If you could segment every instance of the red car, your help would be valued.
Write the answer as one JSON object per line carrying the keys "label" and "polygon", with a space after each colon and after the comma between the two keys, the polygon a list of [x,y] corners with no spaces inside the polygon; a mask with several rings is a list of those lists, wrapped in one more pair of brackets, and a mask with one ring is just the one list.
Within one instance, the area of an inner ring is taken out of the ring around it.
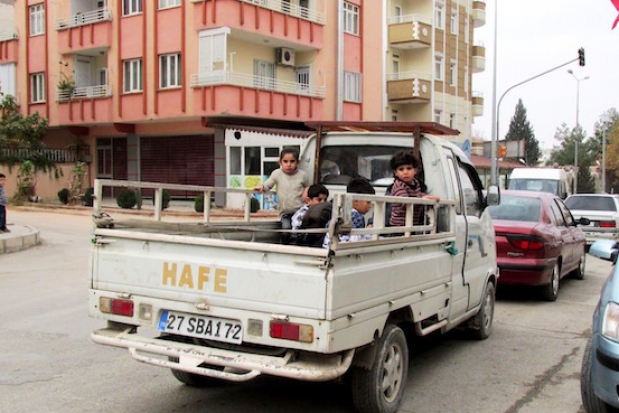
{"label": "red car", "polygon": [[496,236],[497,259],[500,270],[499,285],[508,286],[522,285],[540,287],[544,300],[555,301],[558,295],[560,279],[569,274],[578,279],[584,278],[586,253],[585,248],[585,236],[577,224],[588,225],[587,218],[576,221],[561,199],[550,193],[527,191],[507,190],[501,192],[500,205],[488,207],[493,220]]}

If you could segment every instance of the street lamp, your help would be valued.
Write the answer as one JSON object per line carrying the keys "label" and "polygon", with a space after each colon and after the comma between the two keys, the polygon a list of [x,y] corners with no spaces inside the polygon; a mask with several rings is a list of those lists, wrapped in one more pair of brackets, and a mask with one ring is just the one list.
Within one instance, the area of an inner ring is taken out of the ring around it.
{"label": "street lamp", "polygon": [[[576,108],[576,133],[579,129],[579,99],[580,81],[587,80],[591,77],[587,76],[582,78],[579,78],[574,74],[572,69],[568,69],[567,71],[577,82]],[[574,158],[575,168],[574,184],[573,193],[577,195],[577,189],[578,173],[579,169],[578,164],[578,140],[575,139],[575,154]]]}

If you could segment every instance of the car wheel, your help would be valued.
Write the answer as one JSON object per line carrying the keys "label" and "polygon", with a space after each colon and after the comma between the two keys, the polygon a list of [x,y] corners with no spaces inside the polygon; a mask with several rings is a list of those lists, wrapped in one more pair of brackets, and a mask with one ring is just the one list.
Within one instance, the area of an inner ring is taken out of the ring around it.
{"label": "car wheel", "polygon": [[542,290],[542,294],[543,298],[547,301],[554,301],[557,299],[558,295],[560,279],[560,269],[559,264],[557,261],[554,266],[552,271],[550,283],[548,285],[544,286]]}
{"label": "car wheel", "polygon": [[573,278],[580,280],[584,279],[585,277],[586,252],[583,252],[580,257],[578,267],[574,270],[573,274]]}
{"label": "car wheel", "polygon": [[469,322],[467,326],[468,332],[471,337],[475,339],[482,340],[488,338],[491,332],[493,320],[495,301],[495,288],[493,282],[488,282],[486,288],[482,303],[478,312]]}
{"label": "car wheel", "polygon": [[609,406],[597,397],[594,392],[592,387],[591,380],[592,350],[592,341],[591,337],[588,341],[584,352],[582,364],[580,381],[581,387],[581,396],[584,409],[588,413],[614,413],[618,411],[610,406]]}
{"label": "car wheel", "polygon": [[369,369],[362,367],[353,367],[351,374],[351,391],[354,404],[359,413],[396,413],[402,398],[407,376],[409,359],[408,348],[404,332],[397,326],[388,323],[382,335],[376,344],[377,348],[372,365]]}

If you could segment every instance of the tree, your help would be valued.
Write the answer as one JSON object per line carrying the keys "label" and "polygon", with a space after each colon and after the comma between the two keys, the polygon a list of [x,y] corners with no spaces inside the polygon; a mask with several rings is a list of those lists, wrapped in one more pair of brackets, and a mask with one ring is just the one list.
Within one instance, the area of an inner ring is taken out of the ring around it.
{"label": "tree", "polygon": [[560,148],[555,149],[551,155],[551,164],[561,166],[574,165],[576,144],[578,144],[578,158],[577,193],[595,193],[595,182],[590,172],[590,166],[595,163],[597,156],[597,145],[592,138],[585,141],[585,133],[580,125],[570,130],[564,122],[555,132],[555,139],[562,143]]}
{"label": "tree", "polygon": [[511,120],[508,132],[505,138],[508,141],[513,141],[524,140],[525,148],[524,158],[527,165],[536,165],[541,156],[541,152],[539,147],[539,143],[536,139],[532,128],[529,121],[527,119],[526,110],[521,99],[520,98],[516,106],[515,113]]}

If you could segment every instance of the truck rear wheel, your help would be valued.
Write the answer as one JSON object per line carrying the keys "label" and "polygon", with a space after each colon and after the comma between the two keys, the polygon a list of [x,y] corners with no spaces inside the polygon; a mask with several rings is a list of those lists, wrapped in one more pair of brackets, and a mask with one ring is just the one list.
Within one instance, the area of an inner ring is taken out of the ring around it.
{"label": "truck rear wheel", "polygon": [[376,344],[376,353],[371,368],[354,367],[351,372],[351,388],[354,405],[360,413],[393,413],[397,411],[401,401],[407,376],[409,359],[408,347],[404,332],[397,326],[389,324],[385,327],[383,334]]}

